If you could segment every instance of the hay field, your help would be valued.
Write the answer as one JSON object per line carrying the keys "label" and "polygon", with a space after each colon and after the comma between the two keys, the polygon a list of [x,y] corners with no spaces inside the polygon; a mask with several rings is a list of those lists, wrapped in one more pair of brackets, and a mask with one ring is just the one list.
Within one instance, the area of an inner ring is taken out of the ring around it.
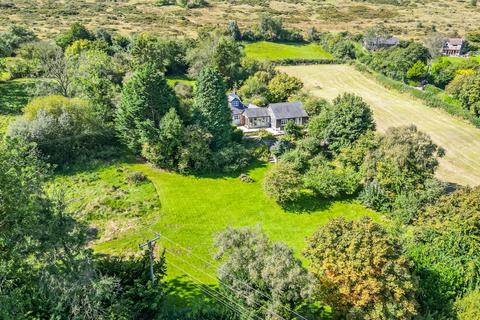
{"label": "hay field", "polygon": [[415,124],[419,129],[429,134],[435,142],[446,150],[446,155],[441,161],[437,176],[442,180],[463,185],[480,185],[480,130],[463,120],[453,117],[442,110],[428,107],[421,102],[407,95],[388,90],[374,80],[347,65],[316,65],[314,66],[297,66],[281,67],[282,71],[298,77],[304,82],[306,89],[317,95],[328,99],[332,99],[342,92],[352,92],[363,97],[372,107],[378,131],[383,131],[392,126]]}

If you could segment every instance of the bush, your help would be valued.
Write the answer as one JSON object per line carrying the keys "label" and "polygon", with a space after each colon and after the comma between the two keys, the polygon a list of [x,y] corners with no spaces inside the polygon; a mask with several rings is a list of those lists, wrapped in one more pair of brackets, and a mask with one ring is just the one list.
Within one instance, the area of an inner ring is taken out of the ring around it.
{"label": "bush", "polygon": [[264,185],[264,190],[266,194],[277,202],[283,205],[297,201],[301,196],[301,190],[303,186],[300,174],[291,163],[281,161],[265,174]]}
{"label": "bush", "polygon": [[108,128],[104,127],[91,108],[85,101],[78,99],[70,99],[59,96],[47,96],[33,99],[25,108],[23,116],[9,126],[8,132],[8,136],[21,137],[28,141],[35,142],[43,156],[47,158],[49,162],[57,164],[64,164],[76,158],[94,153],[97,150],[113,140],[113,134]]}
{"label": "bush", "polygon": [[139,171],[135,171],[130,173],[129,173],[127,177],[127,181],[134,184],[141,184],[147,181],[148,181],[148,179],[143,172]]}
{"label": "bush", "polygon": [[16,59],[9,60],[6,64],[6,70],[9,74],[9,76],[10,80],[27,77],[31,75],[33,71],[34,67],[31,62],[28,61],[20,58],[14,58]]}
{"label": "bush", "polygon": [[233,172],[238,171],[246,167],[250,161],[250,157],[247,151],[243,145],[236,143],[231,142],[228,146],[224,147],[218,151],[213,155],[213,161],[216,167],[221,169],[225,172]]}

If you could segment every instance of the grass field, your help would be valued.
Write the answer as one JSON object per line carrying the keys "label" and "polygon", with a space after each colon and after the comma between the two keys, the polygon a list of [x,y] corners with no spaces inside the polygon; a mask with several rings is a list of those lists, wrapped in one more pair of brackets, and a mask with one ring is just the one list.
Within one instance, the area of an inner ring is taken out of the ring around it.
{"label": "grass field", "polygon": [[[252,183],[241,182],[237,176],[208,176],[204,177],[184,176],[159,170],[131,160],[121,162],[96,166],[57,176],[53,183],[66,191],[66,198],[70,203],[70,209],[76,211],[78,217],[92,225],[99,231],[100,239],[93,244],[97,252],[119,255],[138,254],[138,245],[158,232],[179,244],[172,244],[163,239],[160,243],[173,251],[174,255],[167,253],[168,278],[172,280],[185,274],[171,264],[177,265],[201,280],[210,283],[215,283],[215,279],[209,277],[195,268],[207,271],[211,276],[216,274],[216,268],[194,257],[195,254],[215,265],[213,258],[215,251],[212,242],[214,235],[227,227],[252,226],[260,225],[273,240],[281,240],[293,247],[299,256],[305,245],[305,237],[312,234],[318,225],[326,223],[330,218],[340,216],[352,218],[369,215],[379,220],[379,216],[353,201],[329,202],[306,200],[300,207],[286,211],[265,196],[262,187],[262,180],[267,167],[264,163],[253,166],[247,173],[256,181]],[[135,171],[143,172],[150,180],[137,186],[128,181],[127,176]],[[192,254],[180,249],[187,248]]]}
{"label": "grass field", "polygon": [[34,80],[28,79],[16,79],[18,80],[6,81],[0,81],[0,138],[5,132],[9,123],[15,119],[21,112],[21,110],[30,99],[30,91],[33,87],[35,83]]}
{"label": "grass field", "polygon": [[320,46],[316,44],[304,44],[282,43],[277,43],[262,41],[258,42],[250,43],[245,44],[245,52],[247,57],[260,60],[268,60],[272,61],[286,59],[333,59],[333,56],[327,52]]}
{"label": "grass field", "polygon": [[446,149],[446,155],[441,161],[437,176],[446,181],[464,185],[480,185],[480,130],[463,120],[454,117],[439,109],[429,108],[420,101],[412,98],[407,95],[388,90],[374,80],[347,65],[316,65],[314,66],[300,66],[282,67],[281,70],[302,79],[305,85],[306,89],[317,95],[328,99],[332,99],[339,94],[345,92],[352,92],[363,97],[372,107],[378,130],[385,131],[388,127],[414,124],[421,130],[429,134],[434,142]]}

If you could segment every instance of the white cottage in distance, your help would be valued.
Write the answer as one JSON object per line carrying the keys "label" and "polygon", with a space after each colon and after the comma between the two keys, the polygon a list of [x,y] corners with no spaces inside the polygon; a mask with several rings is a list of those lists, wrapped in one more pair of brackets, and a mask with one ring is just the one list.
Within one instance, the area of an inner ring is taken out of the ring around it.
{"label": "white cottage in distance", "polygon": [[254,129],[271,128],[278,131],[283,130],[288,121],[293,121],[299,125],[305,125],[308,120],[308,115],[303,108],[303,104],[300,102],[286,102],[269,104],[267,107],[259,107],[252,104],[246,106],[236,94],[234,93],[228,95],[228,100],[230,108],[232,112],[232,121],[234,125],[244,127],[247,129]]}

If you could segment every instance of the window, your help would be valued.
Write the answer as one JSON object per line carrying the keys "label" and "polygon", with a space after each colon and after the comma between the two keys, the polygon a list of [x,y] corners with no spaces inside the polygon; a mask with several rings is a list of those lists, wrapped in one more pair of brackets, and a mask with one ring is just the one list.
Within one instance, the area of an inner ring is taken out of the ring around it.
{"label": "window", "polygon": [[237,114],[233,115],[233,117],[234,120],[239,120],[240,118],[241,117]]}
{"label": "window", "polygon": [[287,124],[287,123],[289,119],[282,119],[281,118],[280,123],[282,126]]}

